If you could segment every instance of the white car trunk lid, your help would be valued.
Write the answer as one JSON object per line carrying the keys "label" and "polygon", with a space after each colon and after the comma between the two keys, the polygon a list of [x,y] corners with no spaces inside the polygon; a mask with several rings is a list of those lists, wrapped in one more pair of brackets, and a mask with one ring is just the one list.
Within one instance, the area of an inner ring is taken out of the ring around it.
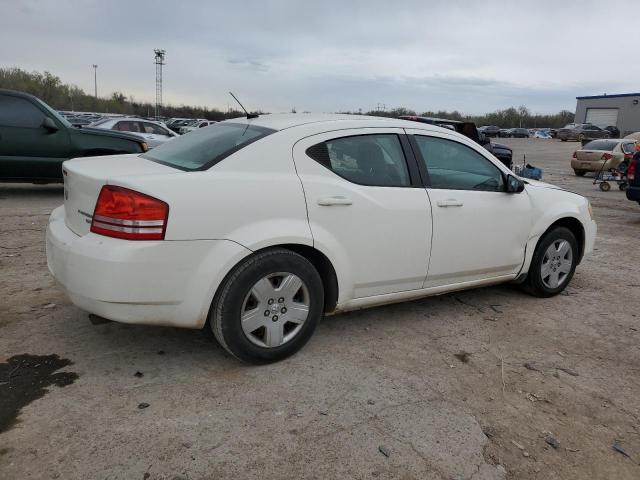
{"label": "white car trunk lid", "polygon": [[94,209],[98,196],[103,185],[116,183],[113,179],[140,175],[171,174],[180,173],[179,170],[142,158],[136,154],[128,155],[82,158],[70,160],[63,163],[65,223],[76,234],[82,236],[89,233]]}

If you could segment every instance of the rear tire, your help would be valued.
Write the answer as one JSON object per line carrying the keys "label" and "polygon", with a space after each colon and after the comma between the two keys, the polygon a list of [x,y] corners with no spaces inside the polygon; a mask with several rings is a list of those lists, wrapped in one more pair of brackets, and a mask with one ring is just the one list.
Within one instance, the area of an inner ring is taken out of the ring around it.
{"label": "rear tire", "polygon": [[585,176],[586,172],[587,171],[582,170],[578,170],[574,169],[574,172],[576,176],[581,176],[579,177]]}
{"label": "rear tire", "polygon": [[539,242],[534,253],[526,280],[523,284],[524,289],[529,293],[538,297],[549,297],[557,295],[564,290],[571,280],[574,274],[579,252],[576,238],[570,230],[564,227],[556,227],[544,235]]}
{"label": "rear tire", "polygon": [[561,142],[566,142],[567,140],[568,139],[564,138],[559,140],[563,141]]}
{"label": "rear tire", "polygon": [[317,271],[307,259],[296,253],[285,249],[271,249],[256,254],[244,260],[229,274],[220,287],[211,306],[208,323],[218,342],[230,353],[242,361],[255,364],[274,362],[292,355],[305,345],[313,333],[323,313],[324,299],[323,283]]}

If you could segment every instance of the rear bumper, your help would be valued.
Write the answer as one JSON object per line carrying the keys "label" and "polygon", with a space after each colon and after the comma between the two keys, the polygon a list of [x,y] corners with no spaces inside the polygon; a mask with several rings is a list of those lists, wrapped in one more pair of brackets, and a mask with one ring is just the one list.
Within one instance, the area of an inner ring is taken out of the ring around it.
{"label": "rear bumper", "polygon": [[251,252],[235,242],[223,240],[166,241],[130,241],[111,238],[90,233],[81,237],[68,228],[65,222],[64,207],[59,207],[51,213],[46,238],[47,267],[75,305],[91,313],[119,322],[192,328],[199,328],[204,325],[214,293],[224,277],[235,264]]}
{"label": "rear bumper", "polygon": [[626,196],[628,200],[639,202],[640,204],[640,186],[628,186],[626,190]]}

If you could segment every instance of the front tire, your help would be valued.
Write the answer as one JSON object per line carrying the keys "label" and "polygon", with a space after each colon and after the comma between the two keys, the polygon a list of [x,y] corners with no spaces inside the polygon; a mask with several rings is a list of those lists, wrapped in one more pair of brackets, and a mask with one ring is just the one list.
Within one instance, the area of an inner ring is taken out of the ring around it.
{"label": "front tire", "polygon": [[534,296],[543,297],[555,296],[564,290],[573,277],[577,263],[579,253],[577,241],[573,233],[565,227],[557,227],[545,234],[540,241],[537,246],[532,259],[527,278],[524,284],[525,289]]}
{"label": "front tire", "polygon": [[251,256],[239,264],[224,280],[212,304],[209,315],[209,325],[219,343],[230,353],[242,361],[256,364],[274,362],[292,355],[305,345],[313,333],[323,313],[324,291],[320,276],[314,267],[307,259],[296,253],[285,249],[270,249]]}
{"label": "front tire", "polygon": [[586,172],[585,170],[580,170],[574,169],[574,172],[576,176],[581,176],[579,177],[585,176]]}

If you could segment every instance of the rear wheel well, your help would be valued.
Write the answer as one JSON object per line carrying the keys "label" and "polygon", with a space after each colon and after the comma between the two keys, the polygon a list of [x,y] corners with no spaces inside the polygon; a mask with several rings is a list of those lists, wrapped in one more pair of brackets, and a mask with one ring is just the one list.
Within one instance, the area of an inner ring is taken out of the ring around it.
{"label": "rear wheel well", "polygon": [[548,228],[543,235],[552,230],[553,228],[561,226],[566,228],[570,230],[575,237],[578,244],[579,252],[577,264],[581,262],[584,252],[585,236],[585,232],[581,222],[577,219],[573,217],[566,217],[558,220],[551,224]]}
{"label": "rear wheel well", "polygon": [[279,247],[290,250],[304,257],[311,262],[318,272],[322,280],[325,294],[324,303],[324,311],[328,313],[334,310],[337,304],[338,298],[338,284],[336,272],[330,260],[320,251],[312,247],[299,244],[284,244],[280,245],[275,245],[269,248]]}

